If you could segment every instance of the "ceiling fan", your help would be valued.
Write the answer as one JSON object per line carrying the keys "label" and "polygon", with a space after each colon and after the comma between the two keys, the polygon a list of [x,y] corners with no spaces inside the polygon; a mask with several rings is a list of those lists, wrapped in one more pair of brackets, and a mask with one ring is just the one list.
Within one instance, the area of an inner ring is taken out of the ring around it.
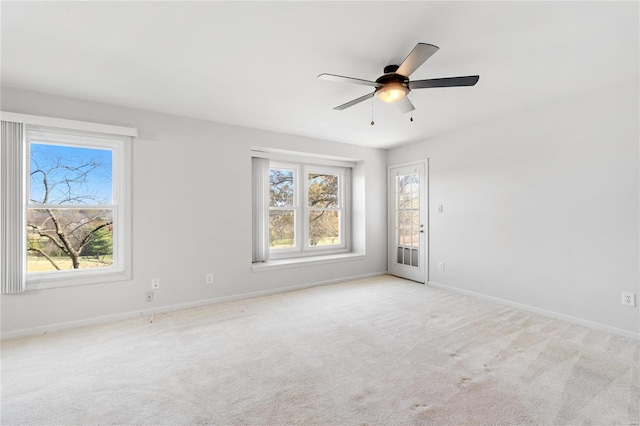
{"label": "ceiling fan", "polygon": [[410,91],[414,89],[445,87],[474,86],[479,79],[478,75],[471,76],[442,78],[411,81],[408,77],[437,51],[439,47],[425,43],[418,43],[400,65],[389,65],[384,68],[384,74],[374,81],[323,73],[319,75],[318,79],[341,82],[345,82],[375,87],[375,91],[334,108],[336,110],[343,110],[375,96],[382,101],[396,104],[401,112],[406,113],[416,109],[407,96]]}

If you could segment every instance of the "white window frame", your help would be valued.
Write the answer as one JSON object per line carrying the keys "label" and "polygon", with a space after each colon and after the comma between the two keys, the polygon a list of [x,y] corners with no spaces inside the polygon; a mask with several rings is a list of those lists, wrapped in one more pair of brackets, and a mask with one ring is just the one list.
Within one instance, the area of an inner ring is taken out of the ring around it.
{"label": "white window frame", "polygon": [[[32,204],[29,199],[30,193],[30,154],[32,142],[85,148],[109,149],[112,153],[112,204],[89,206],[82,205],[81,207],[113,209],[113,263],[111,267],[26,273],[26,290],[34,290],[108,282],[131,279],[131,153],[131,137],[110,134],[27,125],[25,134],[26,151],[25,183],[26,189],[25,194],[24,215],[28,208],[65,208],[65,205],[52,205]],[[80,205],[69,205],[68,208],[78,208]]]}
{"label": "white window frame", "polygon": [[[252,147],[253,191],[253,243],[252,270],[257,271],[275,266],[282,267],[301,265],[308,262],[333,261],[340,261],[353,258],[352,247],[352,184],[352,170],[360,160],[356,160],[318,154],[309,154],[270,148]],[[328,246],[308,246],[307,173],[310,172],[325,172],[339,175],[340,234],[341,238],[340,244]],[[269,244],[269,213],[270,209],[269,196],[270,187],[269,180],[269,170],[278,167],[297,170],[303,184],[297,183],[295,192],[297,214],[304,219],[296,221],[297,248],[270,249]],[[355,257],[362,258],[362,253]]]}
{"label": "white window frame", "polygon": [[[301,189],[304,194],[303,204],[304,208],[304,251],[312,253],[319,252],[327,253],[325,252],[339,253],[347,251],[347,245],[346,241],[347,235],[347,229],[346,224],[348,219],[346,216],[347,212],[346,181],[349,174],[349,169],[326,166],[308,165],[303,167],[303,173],[301,177],[302,187]],[[321,210],[338,211],[340,220],[339,225],[339,234],[341,238],[341,243],[329,246],[312,246],[308,244],[309,238],[309,226],[310,210]],[[325,173],[338,176],[338,207],[332,208],[314,208],[309,206],[308,193],[308,176],[312,173]]]}
{"label": "white window frame", "polygon": [[[276,162],[269,161],[269,171],[272,169],[292,170],[294,191],[293,194],[293,205],[284,207],[273,207],[268,204],[267,221],[271,211],[284,211],[293,210],[294,214],[294,246],[289,248],[269,248],[269,257],[273,259],[278,258],[286,258],[291,257],[302,251],[301,240],[302,225],[304,214],[303,207],[303,200],[300,193],[299,183],[301,178],[302,168],[300,164]],[[267,225],[266,232],[267,241],[269,244],[269,228]],[[270,189],[269,183],[266,188]]]}
{"label": "white window frame", "polygon": [[[350,212],[347,181],[350,175],[348,168],[301,163],[270,161],[269,168],[293,170],[294,188],[294,198],[293,207],[268,207],[269,211],[276,210],[294,210],[294,226],[295,246],[290,248],[269,248],[269,257],[273,259],[281,259],[328,254],[337,254],[349,251],[349,233],[347,223],[351,222],[348,216]],[[339,233],[341,240],[339,244],[327,246],[309,246],[309,225],[310,210],[315,210],[308,205],[308,177],[309,173],[326,173],[338,176],[338,207],[325,209],[338,211],[340,215]]]}

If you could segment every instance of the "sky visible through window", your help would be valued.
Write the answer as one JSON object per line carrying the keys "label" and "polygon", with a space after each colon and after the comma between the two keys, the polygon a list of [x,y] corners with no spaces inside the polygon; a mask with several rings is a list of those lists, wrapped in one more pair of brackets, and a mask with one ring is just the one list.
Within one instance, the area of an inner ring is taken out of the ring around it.
{"label": "sky visible through window", "polygon": [[49,144],[32,142],[30,146],[31,153],[30,162],[30,202],[41,203],[45,200],[45,182],[43,178],[46,173],[46,181],[49,188],[48,204],[112,204],[112,151],[108,149],[90,148]]}

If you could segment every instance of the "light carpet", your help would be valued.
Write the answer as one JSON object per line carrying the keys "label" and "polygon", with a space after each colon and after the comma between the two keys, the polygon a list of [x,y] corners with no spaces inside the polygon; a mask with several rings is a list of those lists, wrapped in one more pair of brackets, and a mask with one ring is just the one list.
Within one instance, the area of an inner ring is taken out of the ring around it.
{"label": "light carpet", "polygon": [[9,341],[2,343],[2,423],[8,425],[95,425],[116,424],[189,425],[411,425],[638,424],[640,400],[639,356],[640,346],[637,341],[387,276],[208,306],[155,316],[151,324],[148,317]]}

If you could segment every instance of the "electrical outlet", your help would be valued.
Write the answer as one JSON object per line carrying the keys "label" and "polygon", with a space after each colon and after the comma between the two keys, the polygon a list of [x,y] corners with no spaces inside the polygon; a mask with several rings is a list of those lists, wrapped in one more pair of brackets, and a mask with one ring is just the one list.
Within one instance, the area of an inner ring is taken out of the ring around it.
{"label": "electrical outlet", "polygon": [[150,291],[151,292],[146,292],[146,302],[152,302],[153,300],[154,293]]}
{"label": "electrical outlet", "polygon": [[444,262],[439,262],[438,264],[438,268],[440,271],[444,271],[445,270],[445,266]]}
{"label": "electrical outlet", "polygon": [[636,306],[636,304],[635,300],[636,296],[635,293],[623,292],[622,293],[622,305],[629,306]]}
{"label": "electrical outlet", "polygon": [[151,281],[151,288],[154,289],[159,289],[160,287],[160,278],[153,278]]}
{"label": "electrical outlet", "polygon": [[443,205],[438,205],[438,211],[439,213],[443,213]]}
{"label": "electrical outlet", "polygon": [[214,280],[214,276],[213,273],[207,273],[206,276],[206,280],[205,280],[207,284],[213,284]]}

